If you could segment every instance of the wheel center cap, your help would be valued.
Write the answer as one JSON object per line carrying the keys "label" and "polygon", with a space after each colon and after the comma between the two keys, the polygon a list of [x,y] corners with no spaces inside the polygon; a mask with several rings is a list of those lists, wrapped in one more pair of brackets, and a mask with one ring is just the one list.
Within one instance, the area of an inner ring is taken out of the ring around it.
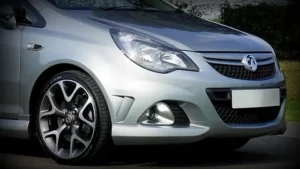
{"label": "wheel center cap", "polygon": [[66,124],[71,124],[74,120],[75,119],[73,115],[69,114],[65,117],[65,120]]}

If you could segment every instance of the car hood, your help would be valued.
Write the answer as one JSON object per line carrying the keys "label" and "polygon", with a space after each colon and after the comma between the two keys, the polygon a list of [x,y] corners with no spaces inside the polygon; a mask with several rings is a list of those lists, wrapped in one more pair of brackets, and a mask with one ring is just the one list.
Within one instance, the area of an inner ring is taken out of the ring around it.
{"label": "car hood", "polygon": [[257,37],[223,25],[215,23],[196,17],[184,13],[148,11],[107,11],[98,10],[91,12],[89,19],[94,21],[104,23],[112,26],[113,27],[118,27],[132,30],[153,37],[162,41],[168,43],[181,50],[192,51],[224,52],[269,52],[273,50],[268,43]]}

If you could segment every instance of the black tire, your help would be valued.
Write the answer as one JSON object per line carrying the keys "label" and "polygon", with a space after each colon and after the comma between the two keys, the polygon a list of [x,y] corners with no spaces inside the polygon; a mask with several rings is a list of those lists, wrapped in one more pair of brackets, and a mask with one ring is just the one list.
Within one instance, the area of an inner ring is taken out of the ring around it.
{"label": "black tire", "polygon": [[[38,139],[43,148],[47,154],[51,157],[57,162],[61,164],[65,164],[69,165],[90,163],[96,159],[104,162],[106,159],[106,152],[109,148],[112,142],[111,139],[111,121],[109,112],[107,104],[105,99],[100,89],[94,80],[88,75],[79,71],[72,70],[68,71],[65,71],[58,74],[51,78],[44,86],[37,101],[35,116],[34,121],[35,119],[35,125]],[[75,81],[83,86],[87,90],[90,92],[95,101],[96,109],[96,121],[95,126],[96,124],[94,135],[90,144],[83,153],[79,156],[75,158],[71,159],[64,159],[57,156],[48,149],[42,138],[41,133],[39,129],[40,126],[38,121],[39,119],[39,108],[41,104],[43,97],[49,88],[54,84],[61,80],[71,80]]]}
{"label": "black tire", "polygon": [[247,142],[251,139],[247,138],[225,138],[223,139],[210,139],[204,140],[200,142],[196,143],[197,144],[196,146],[204,150],[218,152],[228,152],[236,150],[243,147],[243,146],[247,144]]}

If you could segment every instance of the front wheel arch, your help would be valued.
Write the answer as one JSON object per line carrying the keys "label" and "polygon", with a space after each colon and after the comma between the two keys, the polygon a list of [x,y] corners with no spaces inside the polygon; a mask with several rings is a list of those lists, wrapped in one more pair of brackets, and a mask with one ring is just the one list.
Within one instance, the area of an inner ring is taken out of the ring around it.
{"label": "front wheel arch", "polygon": [[[65,63],[61,63],[59,64],[53,65],[49,67],[41,73],[35,82],[31,91],[29,103],[29,113],[30,117],[29,129],[29,137],[31,138],[35,138],[36,136],[35,126],[34,121],[34,114],[35,110],[36,102],[39,96],[40,92],[45,84],[55,75],[65,71],[76,70],[74,71],[79,71],[88,75],[92,77],[89,73],[80,67],[73,64]],[[106,100],[107,100],[104,93],[103,93]],[[99,85],[100,89],[102,88]]]}

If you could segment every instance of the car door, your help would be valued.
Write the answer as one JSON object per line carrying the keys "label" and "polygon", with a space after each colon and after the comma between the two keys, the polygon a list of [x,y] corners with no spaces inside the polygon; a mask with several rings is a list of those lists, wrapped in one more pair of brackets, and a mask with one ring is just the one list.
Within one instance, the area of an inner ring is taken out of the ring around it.
{"label": "car door", "polygon": [[[21,34],[24,27],[20,25],[13,29],[7,28],[3,22],[0,22],[0,118],[12,119],[17,118],[18,113],[19,109],[19,89],[20,67],[20,52]],[[7,7],[12,7],[12,4],[2,2],[1,5],[2,11],[1,17],[4,17]]]}

